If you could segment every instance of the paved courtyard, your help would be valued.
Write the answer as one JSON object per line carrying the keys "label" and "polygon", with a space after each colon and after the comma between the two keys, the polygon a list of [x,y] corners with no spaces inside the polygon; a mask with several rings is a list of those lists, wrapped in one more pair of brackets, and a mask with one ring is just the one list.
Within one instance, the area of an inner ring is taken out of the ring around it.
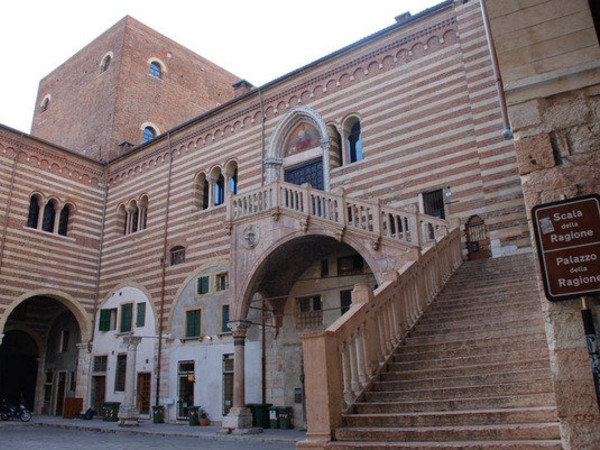
{"label": "paved courtyard", "polygon": [[249,435],[218,435],[219,427],[192,427],[183,425],[142,423],[138,428],[120,428],[117,424],[104,422],[98,420],[86,421],[36,416],[27,424],[15,421],[0,422],[0,449],[26,448],[28,450],[47,450],[51,449],[72,450],[122,450],[148,449],[215,450],[260,450],[295,449],[295,442],[304,438],[304,433],[297,430],[266,430],[262,433]]}

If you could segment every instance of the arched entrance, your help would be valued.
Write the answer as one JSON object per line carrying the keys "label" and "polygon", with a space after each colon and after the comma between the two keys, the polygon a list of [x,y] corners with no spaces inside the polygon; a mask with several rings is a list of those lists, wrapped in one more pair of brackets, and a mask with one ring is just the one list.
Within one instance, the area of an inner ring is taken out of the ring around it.
{"label": "arched entrance", "polygon": [[35,295],[21,302],[9,313],[4,325],[4,337],[0,346],[0,397],[5,397],[14,402],[23,399],[28,407],[38,413],[54,415],[62,415],[66,397],[76,397],[78,350],[77,345],[81,342],[82,332],[76,317],[67,306],[57,299],[42,295]]}
{"label": "arched entrance", "polygon": [[476,215],[470,217],[466,224],[465,228],[468,256],[469,260],[481,259],[490,257],[490,243],[487,231],[487,227],[483,219]]}
{"label": "arched entrance", "polygon": [[19,330],[13,330],[6,333],[0,346],[0,398],[6,398],[12,405],[23,399],[27,405],[33,405],[35,395],[36,377],[38,366],[38,360],[39,352],[38,347],[35,341],[27,332]]}

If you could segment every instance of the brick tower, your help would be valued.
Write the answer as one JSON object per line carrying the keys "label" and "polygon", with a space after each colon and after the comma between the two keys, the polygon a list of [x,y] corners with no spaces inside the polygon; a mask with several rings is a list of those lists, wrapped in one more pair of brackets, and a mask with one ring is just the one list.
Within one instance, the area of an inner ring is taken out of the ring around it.
{"label": "brick tower", "polygon": [[99,161],[109,161],[119,156],[132,145],[137,145],[233,98],[233,85],[239,78],[130,17],[126,16],[63,64],[41,80],[30,134]]}

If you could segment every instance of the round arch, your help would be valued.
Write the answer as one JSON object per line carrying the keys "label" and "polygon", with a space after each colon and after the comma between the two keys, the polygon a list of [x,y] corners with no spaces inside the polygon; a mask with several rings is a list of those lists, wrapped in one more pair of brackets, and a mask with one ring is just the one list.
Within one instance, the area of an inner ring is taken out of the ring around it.
{"label": "round arch", "polygon": [[73,297],[63,292],[52,290],[35,290],[22,295],[16,299],[13,303],[6,308],[5,312],[0,319],[0,331],[5,329],[6,323],[14,309],[19,306],[22,302],[34,297],[47,297],[57,301],[65,306],[74,316],[81,331],[81,338],[82,342],[91,340],[91,314],[86,311],[82,305]]}
{"label": "round arch", "polygon": [[159,333],[159,314],[156,310],[156,306],[149,291],[148,291],[146,287],[137,282],[125,282],[120,283],[111,289],[109,294],[105,296],[104,300],[97,306],[99,311],[110,299],[114,294],[122,289],[127,288],[131,288],[139,290],[146,298],[152,310],[155,320],[155,333]]}

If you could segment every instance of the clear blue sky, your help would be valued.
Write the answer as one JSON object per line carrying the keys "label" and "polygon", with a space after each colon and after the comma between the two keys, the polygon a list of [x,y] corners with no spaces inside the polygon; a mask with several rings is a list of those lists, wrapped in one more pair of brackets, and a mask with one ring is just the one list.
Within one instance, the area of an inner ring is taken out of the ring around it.
{"label": "clear blue sky", "polygon": [[6,0],[1,7],[3,23],[0,27],[0,42],[3,58],[3,66],[0,72],[0,123],[29,133],[39,80],[123,17],[129,15],[255,85],[259,86],[394,23],[394,17],[409,10],[413,15],[442,1],[439,0],[306,0],[296,3],[283,0],[255,0],[251,2],[238,0],[143,0],[106,0],[102,1],[68,0],[43,1],[39,0]]}

